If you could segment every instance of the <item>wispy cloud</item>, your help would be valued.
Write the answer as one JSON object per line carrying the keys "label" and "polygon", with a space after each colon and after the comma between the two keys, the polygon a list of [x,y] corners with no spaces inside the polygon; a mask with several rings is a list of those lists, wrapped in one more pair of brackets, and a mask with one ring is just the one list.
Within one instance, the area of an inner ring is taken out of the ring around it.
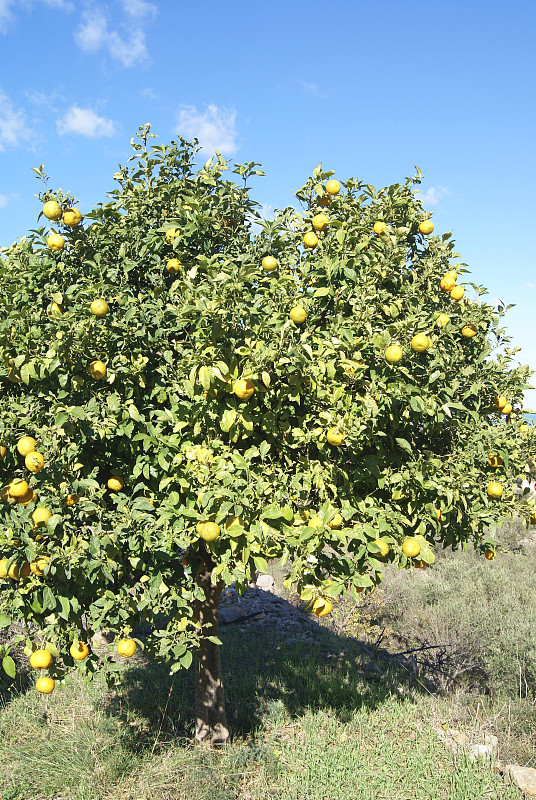
{"label": "wispy cloud", "polygon": [[324,98],[327,96],[325,92],[319,88],[317,84],[299,79],[295,82],[302,88],[302,90],[306,93],[312,96],[317,97]]}
{"label": "wispy cloud", "polygon": [[0,208],[2,208],[6,207],[8,203],[8,199],[7,195],[1,194],[0,195]]}
{"label": "wispy cloud", "polygon": [[13,0],[0,0],[0,33],[6,33],[7,29],[7,24],[11,21],[12,17]]}
{"label": "wispy cloud", "polygon": [[62,118],[58,119],[56,124],[58,132],[61,136],[72,132],[90,138],[97,138],[113,136],[116,132],[117,128],[115,123],[111,120],[100,117],[91,109],[83,108],[73,105]]}
{"label": "wispy cloud", "polygon": [[452,193],[447,187],[441,186],[431,186],[426,192],[423,196],[422,200],[424,205],[436,205],[444,198],[451,197]]}
{"label": "wispy cloud", "polygon": [[29,144],[32,138],[32,133],[27,120],[25,111],[21,109],[15,109],[11,101],[7,95],[0,90],[0,151],[4,150],[8,147],[14,147],[24,144]]}
{"label": "wispy cloud", "polygon": [[148,18],[157,15],[157,6],[144,0],[121,0],[123,22],[118,29],[111,27],[108,16],[106,7],[94,5],[84,12],[82,24],[75,32],[74,37],[76,42],[84,52],[89,53],[105,52],[125,67],[131,67],[138,63],[145,61],[148,57],[145,28]]}
{"label": "wispy cloud", "polygon": [[15,11],[22,11],[29,12],[37,5],[43,5],[53,9],[69,12],[75,10],[75,4],[69,0],[18,0],[17,4],[14,0],[0,0],[0,33],[6,33],[9,23],[14,19]]}
{"label": "wispy cloud", "polygon": [[522,288],[526,288],[531,290],[535,290],[536,286],[534,283],[530,282],[527,282],[522,285]]}
{"label": "wispy cloud", "polygon": [[195,106],[185,106],[179,112],[177,118],[177,133],[188,140],[197,138],[204,149],[212,153],[217,150],[226,156],[232,154],[238,149],[236,123],[236,110],[220,108],[213,104],[209,104],[205,111],[199,111]]}

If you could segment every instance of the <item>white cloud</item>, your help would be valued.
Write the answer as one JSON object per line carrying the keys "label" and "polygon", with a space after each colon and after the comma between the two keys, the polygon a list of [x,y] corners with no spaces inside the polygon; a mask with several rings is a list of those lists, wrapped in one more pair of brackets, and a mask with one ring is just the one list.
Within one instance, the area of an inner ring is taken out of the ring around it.
{"label": "white cloud", "polygon": [[57,129],[59,134],[63,135],[69,133],[73,133],[92,138],[96,138],[112,136],[116,133],[116,124],[111,120],[100,117],[90,109],[86,109],[73,105],[61,119],[57,120]]}
{"label": "white cloud", "polygon": [[146,43],[145,25],[148,17],[156,15],[158,10],[157,6],[144,0],[121,0],[123,11],[123,21],[119,30],[110,26],[105,7],[92,6],[84,12],[82,24],[75,32],[74,37],[76,42],[84,52],[95,53],[101,50],[108,53],[112,58],[118,61],[125,67],[129,67],[148,58]]}
{"label": "white cloud", "polygon": [[212,153],[217,150],[223,154],[231,155],[238,149],[236,125],[236,110],[219,109],[215,104],[210,104],[203,113],[193,106],[185,106],[179,111],[177,119],[177,133],[188,141],[196,137],[204,149]]}
{"label": "white cloud", "polygon": [[13,5],[13,0],[0,0],[0,32],[5,33],[7,28],[7,24],[12,18],[11,8]]}
{"label": "white cloud", "polygon": [[310,95],[315,97],[324,98],[327,96],[325,92],[319,89],[319,88],[315,83],[302,80],[298,79],[296,82],[303,90],[305,92]]}
{"label": "white cloud", "polygon": [[532,290],[534,290],[536,287],[535,283],[527,282],[522,285],[522,288],[526,288]]}
{"label": "white cloud", "polygon": [[0,194],[0,208],[6,207],[8,203],[8,198],[6,195]]}
{"label": "white cloud", "polygon": [[24,111],[15,109],[7,95],[0,91],[0,151],[4,150],[8,147],[14,147],[29,142],[32,136]]}
{"label": "white cloud", "polygon": [[453,196],[451,192],[447,187],[441,186],[432,186],[427,190],[422,199],[424,205],[436,205],[444,198]]}

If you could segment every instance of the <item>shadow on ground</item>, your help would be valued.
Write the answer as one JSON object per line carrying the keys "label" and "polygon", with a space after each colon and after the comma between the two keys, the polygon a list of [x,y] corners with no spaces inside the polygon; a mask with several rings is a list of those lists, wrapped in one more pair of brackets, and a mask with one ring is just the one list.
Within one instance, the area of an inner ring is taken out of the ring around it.
{"label": "shadow on ground", "polygon": [[[306,640],[288,638],[288,634],[280,630],[277,621],[268,616],[256,625],[232,624],[221,626],[223,676],[226,693],[228,719],[234,736],[250,736],[261,727],[277,721],[280,716],[298,718],[307,709],[332,709],[342,723],[348,721],[355,710],[364,706],[373,709],[393,695],[405,699],[430,691],[410,670],[383,650],[378,650],[352,639],[338,636],[325,627],[317,626],[307,631]],[[193,668],[169,676],[169,665],[146,662],[128,667],[122,675],[120,688],[109,697],[106,713],[113,717],[118,717],[134,731],[139,728],[140,740],[152,739],[155,734],[163,739],[191,737],[194,723],[194,699]]]}

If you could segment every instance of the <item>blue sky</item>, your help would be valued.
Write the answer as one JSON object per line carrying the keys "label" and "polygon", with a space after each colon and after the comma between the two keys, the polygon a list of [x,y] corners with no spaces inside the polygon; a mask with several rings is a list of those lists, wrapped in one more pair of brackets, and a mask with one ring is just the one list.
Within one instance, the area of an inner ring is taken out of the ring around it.
{"label": "blue sky", "polygon": [[[81,211],[105,199],[118,163],[128,159],[130,137],[147,121],[165,142],[179,133],[188,139],[197,134],[208,151],[216,147],[237,161],[262,161],[268,177],[258,180],[254,196],[267,210],[293,203],[293,194],[320,161],[342,179],[355,176],[379,186],[402,181],[418,164],[424,174],[423,195],[439,232],[453,229],[458,250],[471,268],[473,281],[489,288],[489,301],[499,299],[517,306],[508,313],[507,325],[515,344],[523,347],[519,358],[536,370],[536,330],[533,307],[536,300],[536,259],[533,239],[536,167],[535,157],[536,5],[533,0],[448,2],[384,0],[380,5],[356,0],[254,3],[235,0],[231,3],[122,0],[75,2],[63,0],[0,0],[0,246],[5,246],[34,226],[40,206],[33,195],[40,189],[30,169],[44,162],[52,186],[70,190],[80,198]],[[536,390],[527,396],[528,405],[536,409]]]}

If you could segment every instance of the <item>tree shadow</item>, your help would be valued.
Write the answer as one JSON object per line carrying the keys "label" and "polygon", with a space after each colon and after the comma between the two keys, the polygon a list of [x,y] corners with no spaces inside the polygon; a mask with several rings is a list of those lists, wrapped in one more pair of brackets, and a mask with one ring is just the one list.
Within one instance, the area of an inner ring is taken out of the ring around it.
{"label": "tree shadow", "polygon": [[[280,618],[267,613],[261,620],[250,619],[220,626],[222,664],[228,719],[233,735],[251,738],[257,730],[282,718],[297,719],[309,709],[332,710],[341,722],[347,722],[356,710],[365,707],[372,710],[392,696],[405,700],[429,692],[431,688],[387,652],[339,635],[314,621],[283,627]],[[193,667],[170,676],[169,665],[146,662],[130,666],[123,672],[119,689],[107,698],[105,713],[124,722],[129,742],[136,747],[170,739],[192,738],[194,721],[194,690]],[[279,598],[280,613],[296,612],[294,606]]]}

